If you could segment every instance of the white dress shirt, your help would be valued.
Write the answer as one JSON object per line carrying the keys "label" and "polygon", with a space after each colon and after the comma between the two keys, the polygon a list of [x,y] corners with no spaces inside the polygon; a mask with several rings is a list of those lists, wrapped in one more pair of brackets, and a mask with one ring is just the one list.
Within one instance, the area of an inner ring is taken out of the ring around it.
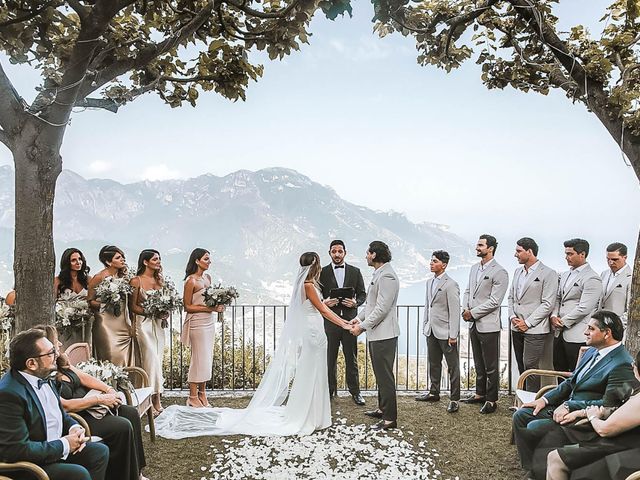
{"label": "white dress shirt", "polygon": [[566,279],[562,287],[562,294],[564,295],[571,287],[573,283],[575,277],[583,270],[587,267],[588,263],[586,263],[578,267],[569,269],[569,274]]}
{"label": "white dress shirt", "polygon": [[611,270],[609,270],[608,275],[607,281],[603,286],[603,294],[605,294],[609,293],[611,289],[613,289],[619,275],[624,268],[624,267],[618,270],[619,271],[614,272]]}
{"label": "white dress shirt", "polygon": [[332,261],[332,266],[337,285],[340,289],[344,287],[345,272],[346,268],[346,262],[339,266],[341,268],[336,268],[336,263],[335,265]]}
{"label": "white dress shirt", "polygon": [[482,279],[483,279],[484,273],[486,269],[494,260],[493,257],[492,259],[485,263],[480,262],[479,267],[477,271],[476,278],[476,285],[479,284]]}
{"label": "white dress shirt", "polygon": [[60,408],[59,399],[53,391],[51,386],[48,382],[38,389],[38,382],[39,378],[33,375],[20,371],[18,372],[29,382],[36,394],[45,414],[45,420],[47,435],[47,442],[51,442],[59,439],[63,445],[63,454],[61,459],[65,459],[69,456],[70,448],[67,438],[62,438],[63,424],[62,414]]}
{"label": "white dress shirt", "polygon": [[519,299],[522,295],[522,294],[526,281],[532,273],[533,274],[538,267],[541,261],[537,261],[527,269],[525,266],[523,269],[523,273],[519,276],[518,281],[516,288],[516,294]]}

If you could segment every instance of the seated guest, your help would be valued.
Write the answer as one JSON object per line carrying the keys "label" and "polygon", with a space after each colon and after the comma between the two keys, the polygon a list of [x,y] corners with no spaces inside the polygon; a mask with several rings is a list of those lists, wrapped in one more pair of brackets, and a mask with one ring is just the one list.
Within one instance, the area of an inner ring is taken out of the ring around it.
{"label": "seated guest", "polygon": [[87,442],[84,429],[63,410],[57,392],[47,380],[56,369],[56,347],[46,338],[44,330],[31,329],[19,333],[11,340],[9,348],[10,369],[0,380],[0,461],[7,462],[29,461],[40,466],[52,480],[104,480],[110,451],[104,444]]}
{"label": "seated guest", "polygon": [[[56,381],[60,394],[62,405],[67,412],[74,412],[83,417],[89,426],[92,434],[101,437],[103,442],[109,447],[110,454],[106,475],[106,479],[131,480],[146,480],[140,471],[146,465],[142,441],[142,432],[138,411],[134,407],[123,405],[114,388],[70,365],[69,361],[65,354],[61,352],[57,359],[57,368]],[[88,408],[98,405],[103,405],[117,411],[117,415],[107,414],[100,418],[96,418],[89,413]],[[55,327],[48,325],[40,325],[36,327],[45,331],[48,339],[59,348],[61,347]],[[91,390],[99,390],[102,394],[84,397]]]}
{"label": "seated guest", "polygon": [[[591,406],[577,412],[577,417],[582,418],[587,418],[597,435],[594,439],[579,443],[577,449],[568,435],[566,443],[571,445],[554,450],[549,453],[547,459],[547,480],[568,480],[571,471],[592,463],[608,455],[622,451],[637,448],[640,444],[640,400],[640,393],[637,393],[605,419],[606,411],[603,407]],[[636,357],[634,372],[636,378],[640,379],[637,366],[640,362],[640,351]],[[604,480],[607,474],[599,473],[596,477],[589,472],[590,478],[596,478]]]}
{"label": "seated guest", "polygon": [[612,312],[602,310],[593,314],[584,333],[586,337],[586,344],[591,347],[583,356],[573,375],[539,399],[526,403],[514,414],[513,421],[514,436],[523,469],[532,470],[532,457],[535,449],[544,436],[566,424],[573,422],[578,418],[579,411],[591,405],[611,407],[616,407],[622,404],[634,388],[639,385],[633,374],[631,356],[621,343],[625,331],[620,318]]}

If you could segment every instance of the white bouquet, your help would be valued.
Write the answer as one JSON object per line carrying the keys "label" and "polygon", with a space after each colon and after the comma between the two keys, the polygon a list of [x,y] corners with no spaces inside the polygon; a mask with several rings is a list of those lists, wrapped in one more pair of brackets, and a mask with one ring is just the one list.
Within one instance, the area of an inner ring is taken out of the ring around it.
{"label": "white bouquet", "polygon": [[[204,290],[203,295],[205,305],[209,307],[215,307],[221,305],[228,306],[239,297],[239,293],[235,287],[223,287],[219,284],[217,285],[211,285]],[[218,313],[218,320],[223,322],[223,313]]]}
{"label": "white bouquet", "polygon": [[85,327],[92,314],[87,301],[85,298],[73,292],[65,292],[57,299],[55,307],[55,325],[59,332],[61,333],[68,329],[81,328]]}
{"label": "white bouquet", "polygon": [[0,304],[0,330],[5,333],[9,333],[13,330],[15,323],[15,309],[13,305],[8,305],[4,302]]}
{"label": "white bouquet", "polygon": [[168,278],[166,278],[163,286],[157,290],[151,290],[145,291],[146,297],[142,304],[144,311],[146,317],[157,319],[163,319],[163,328],[165,328],[166,319],[170,313],[179,310],[182,304],[182,299],[177,290],[174,283]]}
{"label": "white bouquet", "polygon": [[98,361],[94,359],[87,360],[89,361],[78,363],[76,366],[79,370],[100,380],[118,390],[126,389],[131,391],[135,390],[127,374],[122,367],[117,366],[108,361]]}
{"label": "white bouquet", "polygon": [[132,293],[132,289],[126,276],[121,278],[107,276],[96,286],[96,300],[101,303],[106,311],[111,313],[116,317],[121,314],[123,305],[127,296]]}

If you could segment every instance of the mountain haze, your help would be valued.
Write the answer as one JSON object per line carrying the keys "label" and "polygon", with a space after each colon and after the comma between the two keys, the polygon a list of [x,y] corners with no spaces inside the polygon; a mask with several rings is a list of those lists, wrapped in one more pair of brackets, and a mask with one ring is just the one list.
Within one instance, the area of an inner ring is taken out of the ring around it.
{"label": "mountain haze", "polygon": [[[116,244],[124,250],[129,264],[134,267],[139,251],[145,248],[156,248],[162,253],[165,270],[179,285],[189,253],[195,247],[208,248],[213,254],[212,276],[214,280],[240,287],[242,303],[266,303],[286,300],[301,252],[313,250],[320,253],[324,265],[328,262],[328,243],[335,238],[344,239],[348,250],[347,261],[363,269],[366,280],[371,274],[364,261],[364,252],[370,240],[379,239],[388,243],[394,256],[393,263],[404,286],[424,280],[431,252],[436,249],[446,248],[452,256],[451,267],[468,266],[474,259],[469,244],[442,225],[427,223],[414,224],[401,213],[374,211],[341,199],[332,188],[321,185],[292,169],[270,168],[254,172],[242,170],[220,177],[208,174],[186,180],[148,181],[126,184],[100,179],[86,179],[68,170],[63,171],[58,180],[54,214],[54,234],[58,255],[65,247],[74,246],[82,249],[94,273],[101,269],[96,254],[103,244]],[[3,165],[0,169],[0,285],[4,293],[12,285],[13,200],[14,187],[13,170]]]}

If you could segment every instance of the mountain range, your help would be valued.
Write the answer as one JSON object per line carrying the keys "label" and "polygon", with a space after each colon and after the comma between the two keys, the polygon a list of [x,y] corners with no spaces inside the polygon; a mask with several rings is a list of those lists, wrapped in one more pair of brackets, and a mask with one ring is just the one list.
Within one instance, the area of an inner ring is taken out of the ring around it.
{"label": "mountain range", "polygon": [[[327,253],[329,242],[335,238],[344,239],[348,252],[347,262],[362,268],[366,280],[371,273],[364,260],[364,254],[369,242],[376,239],[387,242],[393,254],[393,263],[404,287],[425,280],[431,251],[445,248],[452,255],[451,266],[468,267],[474,260],[472,245],[440,224],[411,222],[402,213],[377,211],[345,201],[330,187],[322,185],[293,170],[281,168],[268,168],[256,172],[240,170],[222,177],[207,174],[184,180],[147,181],[126,184],[104,179],[86,179],[71,171],[65,169],[58,178],[54,210],[54,237],[57,253],[72,245],[83,251],[94,273],[101,269],[96,255],[102,245],[115,244],[125,251],[129,265],[135,266],[139,250],[156,247],[161,253],[165,272],[180,285],[188,255],[194,247],[203,247],[211,251],[213,260],[211,271],[214,281],[239,287],[242,303],[279,303],[287,299],[299,256],[304,251],[318,251],[324,264],[330,260]],[[10,166],[0,166],[0,290],[5,293],[12,285],[13,226],[14,218],[14,173]]]}

